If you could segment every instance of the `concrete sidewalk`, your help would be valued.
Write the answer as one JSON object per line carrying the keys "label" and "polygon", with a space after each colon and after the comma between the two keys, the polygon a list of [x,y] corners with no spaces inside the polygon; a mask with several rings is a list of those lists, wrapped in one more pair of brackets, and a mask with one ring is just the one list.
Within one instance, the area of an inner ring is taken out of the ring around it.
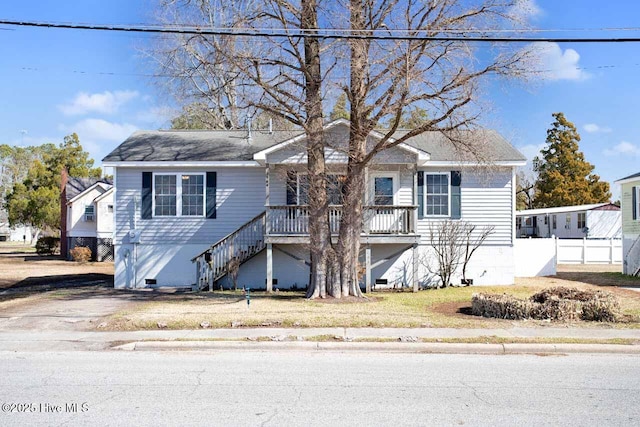
{"label": "concrete sidewalk", "polygon": [[[640,354],[640,345],[582,344],[485,344],[479,343],[467,344],[429,343],[417,342],[423,339],[439,340],[490,337],[522,339],[534,339],[545,338],[574,340],[578,339],[593,340],[625,339],[640,342],[640,329],[544,328],[473,329],[435,328],[259,328],[129,331],[115,332],[49,331],[20,330],[0,332],[0,351],[30,351],[103,350],[113,348],[128,350],[204,350],[244,349],[253,350],[302,349],[347,351],[352,350],[368,351],[445,352],[499,353],[518,352],[534,353],[539,352],[619,352]],[[375,339],[392,340],[397,342],[350,342],[365,339]],[[328,336],[336,341],[314,342],[314,337]]]}

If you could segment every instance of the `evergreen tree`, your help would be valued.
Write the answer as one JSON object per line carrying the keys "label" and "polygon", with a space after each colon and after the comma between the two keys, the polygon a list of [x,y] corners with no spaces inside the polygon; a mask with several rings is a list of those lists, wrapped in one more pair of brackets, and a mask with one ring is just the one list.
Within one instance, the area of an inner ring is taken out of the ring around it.
{"label": "evergreen tree", "polygon": [[584,154],[579,149],[580,136],[573,124],[566,119],[563,113],[553,113],[555,121],[547,132],[546,147],[541,150],[542,157],[534,158],[534,170],[539,174],[535,186],[535,199],[533,204],[535,208],[567,206],[605,202],[610,200],[609,183],[601,182],[599,176],[592,173],[594,166],[585,160]]}
{"label": "evergreen tree", "polygon": [[330,114],[331,121],[333,121],[341,118],[344,119],[349,120],[350,116],[349,112],[347,108],[347,97],[345,93],[341,93],[341,94],[336,101],[334,105],[333,109]]}
{"label": "evergreen tree", "polygon": [[45,229],[56,230],[60,224],[60,176],[62,169],[66,168],[70,176],[100,178],[102,169],[93,167],[94,161],[82,147],[76,133],[64,137],[64,142],[57,147],[53,144],[45,144],[39,147],[26,147],[27,151],[37,153],[37,157],[32,160],[22,180],[13,180],[11,189],[6,194],[4,204],[11,225],[23,224],[28,225],[40,230]]}

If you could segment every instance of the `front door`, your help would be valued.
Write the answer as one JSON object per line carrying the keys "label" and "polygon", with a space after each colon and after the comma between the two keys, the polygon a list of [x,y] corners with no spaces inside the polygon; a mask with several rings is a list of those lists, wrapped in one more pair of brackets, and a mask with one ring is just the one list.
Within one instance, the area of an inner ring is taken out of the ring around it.
{"label": "front door", "polygon": [[398,178],[397,174],[377,172],[371,175],[370,183],[371,193],[371,204],[376,207],[366,213],[369,218],[369,232],[374,233],[390,233],[396,231],[399,219],[397,209],[393,209],[397,202],[397,192]]}

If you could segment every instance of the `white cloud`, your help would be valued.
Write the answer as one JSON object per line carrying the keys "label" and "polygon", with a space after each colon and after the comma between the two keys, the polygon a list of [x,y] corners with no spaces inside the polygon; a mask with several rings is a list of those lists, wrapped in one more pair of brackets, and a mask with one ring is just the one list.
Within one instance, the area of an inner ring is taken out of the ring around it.
{"label": "white cloud", "polygon": [[640,146],[631,143],[626,141],[622,141],[622,142],[616,145],[611,149],[606,149],[602,152],[608,156],[624,155],[627,156],[631,155],[640,157]]}
{"label": "white cloud", "polygon": [[534,47],[534,51],[538,56],[543,78],[550,80],[569,80],[580,81],[585,80],[591,76],[579,67],[580,54],[573,49],[567,49],[563,51],[561,47],[556,43],[548,43],[537,43]]}
{"label": "white cloud", "polygon": [[80,136],[81,140],[86,139],[102,141],[117,141],[122,142],[135,131],[139,128],[137,126],[127,123],[122,124],[110,122],[102,119],[89,118],[80,121],[71,126],[61,126],[60,128],[66,132],[75,132]]}
{"label": "white cloud", "polygon": [[139,92],[135,91],[126,90],[113,92],[109,91],[91,94],[84,92],[78,93],[73,100],[69,103],[57,106],[64,115],[80,115],[92,113],[115,114],[122,105],[140,96]]}
{"label": "white cloud", "polygon": [[540,157],[541,155],[540,151],[545,147],[544,143],[540,144],[530,144],[518,147],[518,149],[527,159],[528,165],[532,165],[533,158],[537,156]]}
{"label": "white cloud", "polygon": [[94,118],[86,118],[72,125],[60,125],[59,130],[68,134],[74,132],[78,134],[80,142],[84,149],[90,153],[92,158],[98,162],[107,154],[139,128],[133,124],[127,123],[116,123]]}
{"label": "white cloud", "polygon": [[608,127],[602,127],[596,124],[590,123],[589,124],[585,124],[583,127],[586,132],[591,133],[609,133],[613,130],[612,129]]}

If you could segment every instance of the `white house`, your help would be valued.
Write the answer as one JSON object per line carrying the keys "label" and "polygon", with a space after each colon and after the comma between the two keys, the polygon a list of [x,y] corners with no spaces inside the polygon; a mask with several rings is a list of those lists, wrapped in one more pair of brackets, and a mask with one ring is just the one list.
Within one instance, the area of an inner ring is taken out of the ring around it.
{"label": "white house", "polygon": [[0,208],[0,241],[6,241],[26,243],[31,243],[33,235],[31,227],[24,225],[18,225],[11,227],[8,220],[8,215],[5,209]]}
{"label": "white house", "polygon": [[[154,286],[205,286],[224,279],[230,255],[240,257],[239,285],[254,288],[305,288],[309,279],[305,135],[299,131],[277,131],[269,132],[236,130],[232,131],[147,131],[134,133],[103,160],[103,165],[114,168],[115,192],[115,286],[119,288]],[[374,282],[418,287],[419,282],[430,280],[418,261],[430,248],[427,236],[430,226],[444,219],[463,220],[480,226],[494,226],[494,231],[473,258],[467,274],[477,284],[512,284],[514,280],[515,168],[525,164],[525,158],[497,133],[492,131],[477,131],[465,135],[477,141],[489,163],[481,163],[469,156],[455,151],[451,142],[439,133],[428,133],[410,139],[378,156],[366,171],[368,189],[365,199],[365,219],[361,236],[363,247],[362,261],[366,267],[366,289]],[[325,126],[326,156],[329,172],[331,197],[339,204],[341,177],[345,172],[349,122],[340,119]],[[332,233],[337,231],[341,207],[334,204],[329,211]],[[379,137],[374,131],[369,138]]]}
{"label": "white house", "polygon": [[620,207],[609,203],[592,204],[523,210],[516,212],[516,229],[517,237],[536,237],[547,238],[553,236],[560,238],[619,239],[622,235],[622,225]]}
{"label": "white house", "polygon": [[623,273],[631,275],[640,276],[640,172],[615,181],[615,183],[621,186],[622,233],[623,235]]}
{"label": "white house", "polygon": [[61,195],[61,253],[70,260],[70,250],[77,246],[86,246],[92,250],[93,259],[100,261],[113,261],[113,246],[112,241],[114,226],[114,189],[111,181],[104,179],[67,177],[63,175],[63,180],[67,179]]}

